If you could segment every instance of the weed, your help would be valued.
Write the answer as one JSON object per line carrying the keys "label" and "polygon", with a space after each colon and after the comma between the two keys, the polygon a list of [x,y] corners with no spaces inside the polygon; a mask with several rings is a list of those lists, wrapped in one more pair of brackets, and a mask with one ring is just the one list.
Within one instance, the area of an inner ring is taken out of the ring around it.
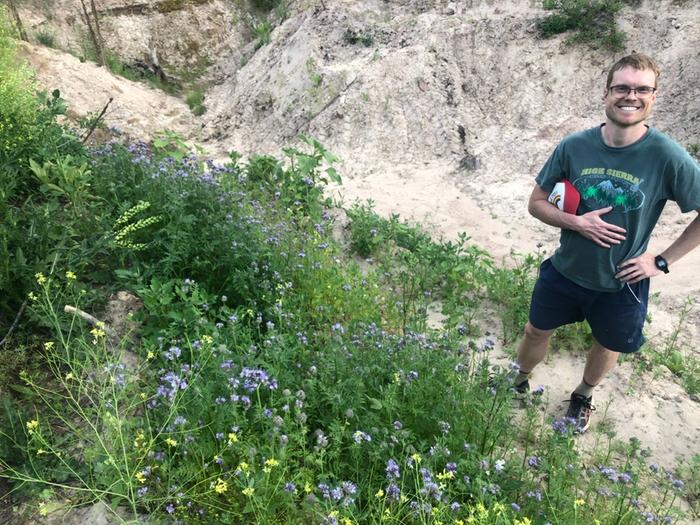
{"label": "weed", "polygon": [[681,347],[679,338],[691,312],[695,305],[695,301],[692,297],[688,297],[680,311],[677,325],[665,341],[662,349],[650,348],[652,362],[657,365],[663,365],[682,380],[685,389],[691,394],[695,394],[700,393],[700,360],[691,353],[686,351]]}
{"label": "weed", "polygon": [[58,48],[55,38],[55,34],[51,33],[44,29],[36,32],[35,35],[36,38],[39,43],[47,47],[54,48]]}
{"label": "weed", "polygon": [[199,116],[203,115],[206,111],[206,107],[204,105],[204,101],[205,97],[203,89],[201,87],[197,87],[189,91],[186,95],[185,100],[188,106],[194,115]]}
{"label": "weed", "polygon": [[316,62],[313,57],[309,57],[306,62],[306,69],[313,88],[319,88],[323,81],[323,77],[318,71]]}
{"label": "weed", "polygon": [[256,50],[270,43],[271,39],[271,34],[273,27],[271,23],[267,20],[257,21],[251,17],[250,25],[253,35],[256,40],[255,47]]}

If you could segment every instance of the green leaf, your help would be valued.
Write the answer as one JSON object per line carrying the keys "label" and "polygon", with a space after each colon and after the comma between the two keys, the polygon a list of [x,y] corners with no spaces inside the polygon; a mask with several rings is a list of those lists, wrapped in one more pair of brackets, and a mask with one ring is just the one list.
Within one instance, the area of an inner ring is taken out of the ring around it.
{"label": "green leaf", "polygon": [[373,398],[369,396],[367,396],[368,401],[369,399],[370,405],[370,409],[375,410],[381,410],[383,409],[383,405],[381,401],[375,398]]}

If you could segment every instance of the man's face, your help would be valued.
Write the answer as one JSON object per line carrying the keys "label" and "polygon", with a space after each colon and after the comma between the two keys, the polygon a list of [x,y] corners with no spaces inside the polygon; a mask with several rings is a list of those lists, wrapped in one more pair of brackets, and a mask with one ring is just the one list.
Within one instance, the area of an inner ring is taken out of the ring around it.
{"label": "man's face", "polygon": [[[646,96],[641,96],[634,90],[625,95],[619,95],[609,88],[604,94],[605,112],[609,122],[624,128],[631,127],[643,122],[649,115],[656,97],[656,91]],[[650,70],[637,70],[633,68],[627,67],[614,72],[610,87],[619,86],[627,86],[631,88],[645,87],[656,87],[656,77],[654,72]]]}

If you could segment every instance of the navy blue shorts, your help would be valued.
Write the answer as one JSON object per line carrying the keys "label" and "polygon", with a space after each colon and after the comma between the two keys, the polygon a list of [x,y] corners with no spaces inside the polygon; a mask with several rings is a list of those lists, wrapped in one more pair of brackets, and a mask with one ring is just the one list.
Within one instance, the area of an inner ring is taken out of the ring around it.
{"label": "navy blue shorts", "polygon": [[642,331],[646,316],[649,288],[649,279],[626,285],[618,292],[599,292],[582,287],[560,274],[548,259],[541,264],[539,276],[533,291],[529,319],[532,326],[541,330],[550,330],[560,326],[586,320],[590,326],[594,337],[603,347],[617,352],[626,353],[636,352],[645,341]]}

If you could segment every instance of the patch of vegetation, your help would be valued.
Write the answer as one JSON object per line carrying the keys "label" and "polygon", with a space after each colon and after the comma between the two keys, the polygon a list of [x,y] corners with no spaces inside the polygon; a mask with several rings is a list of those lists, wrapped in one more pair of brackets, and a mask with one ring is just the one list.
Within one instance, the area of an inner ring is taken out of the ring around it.
{"label": "patch of vegetation", "polygon": [[203,89],[200,87],[196,87],[198,88],[193,89],[186,94],[185,100],[188,106],[194,115],[199,116],[203,115],[206,111],[206,106],[205,108],[204,101],[205,97]]}
{"label": "patch of vegetation", "polygon": [[273,27],[271,23],[266,20],[258,21],[251,18],[250,25],[251,30],[256,41],[255,48],[257,50],[271,42],[271,34]]}
{"label": "patch of vegetation", "polygon": [[370,31],[360,30],[350,27],[348,27],[345,31],[343,35],[343,41],[351,45],[361,44],[365,47],[371,47],[374,42],[374,38]]}
{"label": "patch of vegetation", "polygon": [[661,349],[649,348],[652,364],[665,366],[675,375],[680,378],[686,391],[692,394],[700,394],[700,360],[693,354],[692,349],[683,349],[682,344],[681,334],[691,312],[696,305],[693,297],[688,297],[680,312],[678,323],[674,330],[666,340]]}
{"label": "patch of vegetation", "polygon": [[35,35],[36,40],[42,45],[51,48],[58,48],[58,46],[54,34],[44,29],[41,30],[36,32]]}
{"label": "patch of vegetation", "polygon": [[274,9],[276,9],[281,5],[287,3],[283,0],[249,0],[253,8],[259,11],[268,12]]}
{"label": "patch of vegetation", "polygon": [[624,48],[625,34],[618,29],[615,19],[616,14],[621,10],[625,3],[621,0],[543,0],[544,9],[554,11],[554,13],[538,21],[537,26],[540,38],[548,38],[561,33],[572,33],[566,38],[566,43],[584,43],[595,48],[601,47],[613,51],[619,51]]}
{"label": "patch of vegetation", "polygon": [[696,143],[692,143],[694,144],[689,144],[686,148],[690,155],[695,158],[695,159],[700,160],[700,144]]}

